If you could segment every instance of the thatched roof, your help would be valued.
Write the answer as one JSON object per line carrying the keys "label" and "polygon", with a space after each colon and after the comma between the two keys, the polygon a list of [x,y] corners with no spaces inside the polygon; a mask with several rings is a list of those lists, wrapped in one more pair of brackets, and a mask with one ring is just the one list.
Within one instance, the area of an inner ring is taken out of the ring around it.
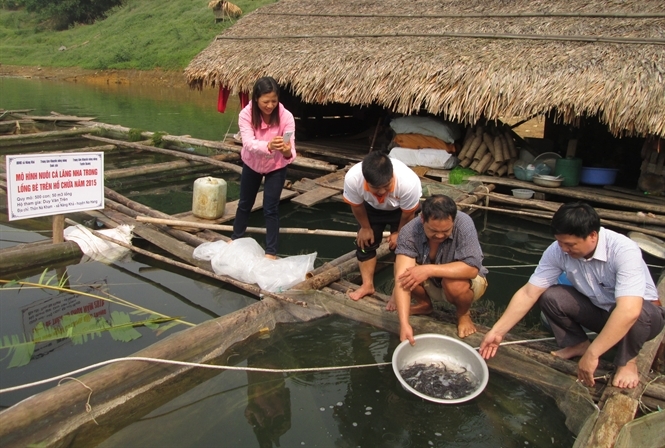
{"label": "thatched roof", "polygon": [[470,124],[481,118],[526,117],[556,109],[565,123],[574,123],[580,115],[596,115],[616,134],[665,136],[665,10],[662,0],[379,0],[281,0],[243,17],[191,61],[185,72],[188,83],[195,88],[227,86],[233,91],[249,91],[257,78],[268,74],[310,104],[336,102],[358,105],[378,104],[399,113],[409,114],[422,109]]}

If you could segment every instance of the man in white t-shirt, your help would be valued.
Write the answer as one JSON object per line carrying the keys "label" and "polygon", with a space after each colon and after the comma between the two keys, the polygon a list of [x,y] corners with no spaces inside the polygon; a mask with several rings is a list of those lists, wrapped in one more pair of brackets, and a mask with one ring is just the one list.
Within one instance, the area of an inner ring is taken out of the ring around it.
{"label": "man in white t-shirt", "polygon": [[356,242],[357,248],[356,253],[363,284],[356,290],[348,294],[351,299],[358,300],[375,292],[373,279],[376,266],[376,250],[381,243],[384,229],[388,226],[391,233],[388,239],[390,250],[396,249],[398,231],[414,217],[419,206],[419,200],[422,194],[421,182],[416,173],[399,160],[389,158],[387,154],[377,151],[372,151],[361,162],[352,167],[345,176],[343,198],[350,206],[359,226]]}
{"label": "man in white t-shirt", "polygon": [[[644,343],[658,336],[665,323],[665,308],[661,307],[656,288],[637,244],[625,236],[600,226],[600,218],[592,207],[585,203],[575,202],[562,205],[553,216],[551,227],[556,240],[543,254],[538,266],[526,285],[515,293],[505,312],[483,339],[479,353],[486,359],[493,357],[506,333],[538,302],[550,325],[559,346],[564,348],[551,353],[565,359],[581,357],[578,364],[578,380],[588,387],[595,385],[594,375],[600,356],[616,346],[614,362],[617,368],[612,381],[613,386],[621,388],[636,388],[640,381],[636,358]],[[572,286],[558,285],[557,280],[564,271]],[[598,333],[592,343],[585,332],[585,328]]]}

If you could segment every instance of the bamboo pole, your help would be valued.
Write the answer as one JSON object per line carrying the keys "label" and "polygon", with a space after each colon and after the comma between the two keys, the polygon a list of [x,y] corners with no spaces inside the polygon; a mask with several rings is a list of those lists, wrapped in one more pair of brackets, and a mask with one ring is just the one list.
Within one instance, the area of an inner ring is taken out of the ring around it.
{"label": "bamboo pole", "polygon": [[497,174],[497,172],[503,165],[504,167],[503,161],[501,161],[495,160],[488,168],[486,171],[488,175],[493,175]]}
{"label": "bamboo pole", "polygon": [[515,179],[499,178],[481,175],[472,175],[467,180],[511,186],[518,188],[527,188],[538,191],[554,194],[561,196],[607,204],[626,208],[665,214],[665,205],[644,202],[637,200],[632,200],[605,196],[602,190],[593,193],[579,190],[575,187],[557,187],[559,188],[544,187],[528,182],[522,181]]}
{"label": "bamboo pole", "polygon": [[[224,231],[233,231],[233,226],[229,225],[215,224],[181,220],[155,218],[146,216],[137,216],[137,221],[172,226],[188,227]],[[323,229],[291,228],[280,228],[279,233],[290,234],[317,235],[347,237],[355,238],[358,232],[352,231],[343,231]],[[257,227],[247,227],[246,232],[264,234],[266,233],[266,229]],[[383,237],[388,237],[391,232],[383,232]]]}
{"label": "bamboo pole", "polygon": [[[171,219],[171,216],[131,200],[105,186],[106,207],[117,211],[130,217],[135,218],[141,214],[166,219]],[[199,238],[185,231],[166,227],[164,231],[177,239],[185,242],[195,247],[205,242]],[[221,239],[228,240],[228,237],[219,235]]]}
{"label": "bamboo pole", "polygon": [[464,158],[464,159],[460,161],[459,165],[466,168],[467,167],[468,167],[472,164],[473,160],[474,159],[468,158]]}
{"label": "bamboo pole", "polygon": [[487,152],[486,152],[482,159],[479,161],[476,167],[476,171],[480,172],[482,173],[486,171],[487,169],[491,164],[493,159],[491,153]]}
{"label": "bamboo pole", "polygon": [[482,160],[487,153],[488,153],[488,148],[487,146],[483,141],[473,155],[473,159],[476,160]]}
{"label": "bamboo pole", "polygon": [[[156,164],[146,165],[106,171],[104,175],[105,179],[115,179],[159,172],[191,167],[207,165],[205,163],[186,160],[176,160],[178,161],[167,162]],[[234,153],[229,153],[218,156],[214,156],[214,160],[232,161],[236,161],[240,158],[238,154]]]}
{"label": "bamboo pole", "polygon": [[237,173],[242,173],[242,168],[236,165],[213,159],[213,158],[184,153],[179,151],[164,149],[146,145],[101,137],[94,136],[88,134],[83,137],[93,140],[117,145],[118,146],[142,150],[164,154],[185,159],[209,164],[221,167]]}
{"label": "bamboo pole", "polygon": [[487,132],[485,132],[482,137],[484,142],[488,148],[493,157],[496,161],[503,161],[502,154],[499,154],[496,147],[494,143],[494,140],[491,135]]}
{"label": "bamboo pole", "polygon": [[[638,224],[652,225],[665,227],[665,217],[657,215],[651,217],[645,214],[639,216],[637,213],[599,208],[594,208],[600,217],[615,220],[630,222]],[[527,200],[516,198],[512,196],[496,193],[490,193],[490,200],[510,204],[545,210],[555,212],[564,203],[532,199]]]}
{"label": "bamboo pole", "polygon": [[482,143],[482,135],[480,135],[476,133],[476,135],[471,141],[470,147],[468,149],[464,156],[466,158],[474,159],[475,154],[480,147]]}
{"label": "bamboo pole", "polygon": [[504,156],[504,152],[501,139],[499,135],[497,135],[493,137],[493,145],[495,149],[494,155],[495,159],[495,160],[499,160],[503,161],[505,160]]}
{"label": "bamboo pole", "polygon": [[508,143],[505,136],[501,134],[498,135],[500,142],[501,140],[501,145],[503,152],[504,160],[509,160],[512,156]]}
{"label": "bamboo pole", "polygon": [[504,134],[505,139],[509,149],[510,159],[516,158],[520,155],[516,148],[514,141],[510,132],[506,131]]}
{"label": "bamboo pole", "polygon": [[[482,209],[504,213],[548,219],[552,219],[553,213],[541,212],[534,211],[514,210],[483,206],[472,204],[468,204],[467,206],[474,208]],[[663,239],[665,239],[665,232],[639,227],[621,223],[611,220],[601,219],[601,223],[611,227],[621,228],[622,229],[636,231]]]}

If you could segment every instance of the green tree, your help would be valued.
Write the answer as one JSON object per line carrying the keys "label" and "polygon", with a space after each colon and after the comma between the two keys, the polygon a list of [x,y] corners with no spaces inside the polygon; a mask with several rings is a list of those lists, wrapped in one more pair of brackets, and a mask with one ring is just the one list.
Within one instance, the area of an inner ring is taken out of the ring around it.
{"label": "green tree", "polygon": [[122,4],[122,0],[21,0],[28,11],[37,13],[42,17],[52,22],[53,27],[59,30],[66,29],[71,25],[76,23],[91,24],[96,20],[105,17],[107,12],[112,8]]}

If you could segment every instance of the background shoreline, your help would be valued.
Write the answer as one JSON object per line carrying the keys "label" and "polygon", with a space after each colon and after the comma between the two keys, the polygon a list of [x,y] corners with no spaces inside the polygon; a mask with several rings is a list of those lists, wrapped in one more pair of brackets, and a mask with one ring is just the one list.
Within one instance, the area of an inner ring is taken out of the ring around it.
{"label": "background shoreline", "polygon": [[59,81],[78,82],[95,85],[148,85],[187,89],[189,88],[182,71],[149,70],[118,70],[114,69],[108,70],[91,70],[73,67],[14,66],[1,64],[0,69],[0,76],[7,77],[17,77],[31,79],[43,79]]}

